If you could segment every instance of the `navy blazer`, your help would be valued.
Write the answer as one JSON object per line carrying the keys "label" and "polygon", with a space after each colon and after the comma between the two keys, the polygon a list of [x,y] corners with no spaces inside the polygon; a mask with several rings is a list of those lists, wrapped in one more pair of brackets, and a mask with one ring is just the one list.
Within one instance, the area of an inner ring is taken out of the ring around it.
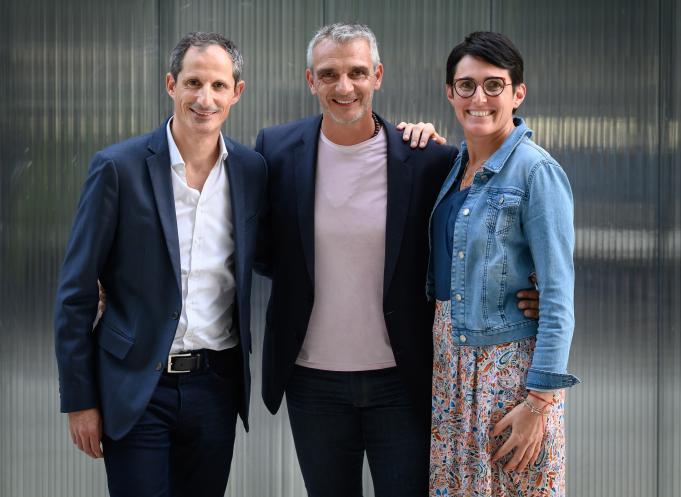
{"label": "navy blazer", "polygon": [[[272,291],[267,310],[263,357],[263,396],[266,406],[273,412],[277,411],[305,336],[314,301],[314,220],[315,174],[321,115],[260,131],[256,142],[256,151],[263,155],[268,164],[268,212],[264,217],[257,249],[256,270],[272,278]],[[431,144],[425,149],[413,149],[402,140],[401,132],[381,119],[387,133],[388,149],[387,157],[388,179],[383,307],[388,334],[399,372],[413,400],[425,416],[429,418],[431,393],[433,304],[426,299],[425,288],[429,247],[428,227],[429,217],[441,185],[453,163],[457,152],[455,148]]]}
{"label": "navy blazer", "polygon": [[[135,137],[100,151],[93,158],[77,210],[60,277],[56,300],[55,342],[59,376],[62,413],[99,406],[103,416],[104,433],[116,440],[127,433],[144,411],[166,364],[181,312],[180,256],[166,127],[165,123],[152,133]],[[250,323],[250,297],[252,268],[259,212],[265,201],[266,165],[259,154],[225,137],[228,154],[225,166],[228,174],[235,239],[234,271],[236,284],[235,321],[240,337],[243,362],[243,393],[239,411],[247,430],[250,385],[249,354],[251,346]],[[106,290],[106,310],[96,329],[92,330],[98,302],[98,278]]]}

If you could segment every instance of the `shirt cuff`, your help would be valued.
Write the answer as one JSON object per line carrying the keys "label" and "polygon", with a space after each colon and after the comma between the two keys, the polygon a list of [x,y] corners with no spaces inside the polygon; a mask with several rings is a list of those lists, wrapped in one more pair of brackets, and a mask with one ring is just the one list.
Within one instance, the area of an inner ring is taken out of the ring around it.
{"label": "shirt cuff", "polygon": [[551,391],[571,387],[582,382],[576,377],[567,373],[564,374],[556,373],[530,368],[528,372],[526,383],[526,388],[539,391]]}

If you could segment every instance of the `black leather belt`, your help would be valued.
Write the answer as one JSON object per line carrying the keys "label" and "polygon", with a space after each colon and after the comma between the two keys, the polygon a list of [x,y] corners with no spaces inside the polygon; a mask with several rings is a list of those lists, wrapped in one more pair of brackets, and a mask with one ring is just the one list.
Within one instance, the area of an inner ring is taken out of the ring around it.
{"label": "black leather belt", "polygon": [[206,349],[202,349],[174,354],[169,354],[165,373],[170,374],[178,374],[189,373],[206,370],[213,365],[221,364],[232,354],[236,352],[236,348],[226,349],[222,351],[217,351]]}

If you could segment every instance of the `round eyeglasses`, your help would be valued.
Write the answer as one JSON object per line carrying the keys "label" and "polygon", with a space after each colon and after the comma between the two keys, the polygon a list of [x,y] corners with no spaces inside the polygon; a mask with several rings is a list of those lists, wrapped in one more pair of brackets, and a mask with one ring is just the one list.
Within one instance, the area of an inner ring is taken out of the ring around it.
{"label": "round eyeglasses", "polygon": [[500,95],[503,91],[505,87],[510,85],[513,83],[506,83],[504,78],[496,77],[488,77],[480,85],[473,78],[462,78],[454,80],[453,87],[458,95],[463,98],[471,98],[475,93],[478,86],[481,86],[485,94],[492,97]]}

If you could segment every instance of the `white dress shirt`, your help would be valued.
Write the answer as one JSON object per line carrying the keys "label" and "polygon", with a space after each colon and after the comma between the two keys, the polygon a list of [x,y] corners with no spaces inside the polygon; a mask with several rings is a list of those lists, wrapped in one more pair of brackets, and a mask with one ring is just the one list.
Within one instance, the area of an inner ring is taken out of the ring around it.
{"label": "white dress shirt", "polygon": [[206,348],[219,351],[238,344],[238,334],[232,332],[234,300],[236,291],[233,266],[234,250],[234,238],[229,187],[224,161],[228,155],[222,133],[219,137],[220,152],[214,166],[210,172],[201,192],[189,186],[186,180],[185,163],[174,141],[171,130],[172,118],[167,124],[167,134],[172,172],[172,182],[177,224],[180,254],[182,295],[182,311],[170,353]]}

